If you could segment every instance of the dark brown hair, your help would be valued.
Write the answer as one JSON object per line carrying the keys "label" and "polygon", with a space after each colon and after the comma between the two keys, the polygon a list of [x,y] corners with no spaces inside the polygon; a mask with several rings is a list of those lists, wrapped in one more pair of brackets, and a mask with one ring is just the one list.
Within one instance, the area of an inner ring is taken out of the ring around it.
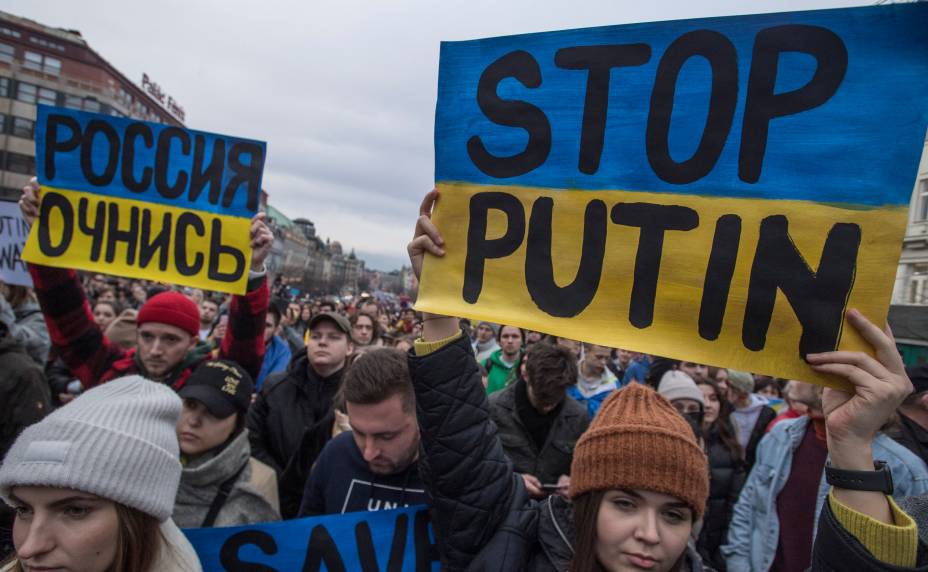
{"label": "dark brown hair", "polygon": [[596,530],[599,508],[606,491],[602,489],[581,494],[572,500],[574,529],[576,533],[573,549],[573,556],[570,562],[568,572],[599,572],[603,570],[595,555]]}
{"label": "dark brown hair", "polygon": [[544,404],[556,404],[562,399],[567,388],[577,382],[577,365],[573,353],[563,346],[546,344],[534,344],[527,351],[525,357],[526,380],[532,389],[533,396]]}
{"label": "dark brown hair", "polygon": [[[365,312],[359,312],[350,317],[350,324],[353,328],[361,317],[366,317],[371,320],[373,329],[371,341],[373,345],[382,335],[380,323],[376,316]],[[353,338],[353,334],[350,338],[353,343],[359,343]]]}
{"label": "dark brown hair", "polygon": [[336,403],[374,404],[383,402],[394,395],[401,395],[404,411],[413,411],[415,404],[414,390],[408,369],[406,353],[392,348],[383,348],[365,352],[357,358],[347,370],[335,400]]}
{"label": "dark brown hair", "polygon": [[[573,547],[573,556],[569,565],[568,572],[603,572],[603,568],[595,554],[596,533],[599,510],[607,490],[597,490],[581,494],[572,499],[573,521],[576,534]],[[685,549],[670,571],[676,572],[680,570],[687,554]]]}
{"label": "dark brown hair", "polygon": [[722,395],[721,390],[717,382],[712,379],[695,380],[697,385],[709,385],[713,390],[719,403],[719,411],[717,419],[704,431],[702,437],[708,445],[710,429],[715,428],[718,432],[719,437],[721,441],[729,450],[734,459],[744,459],[744,452],[737,438],[730,416],[732,411],[732,407],[729,401]]}

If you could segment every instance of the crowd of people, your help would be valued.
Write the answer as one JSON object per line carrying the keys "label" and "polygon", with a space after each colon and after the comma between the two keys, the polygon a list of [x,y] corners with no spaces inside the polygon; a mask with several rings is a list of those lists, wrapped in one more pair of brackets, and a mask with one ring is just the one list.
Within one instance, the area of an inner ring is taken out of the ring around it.
{"label": "crowd of people", "polygon": [[[873,355],[840,351],[806,356],[814,369],[843,378],[853,392],[575,341],[503,324],[416,312],[410,301],[375,295],[299,297],[269,281],[264,266],[272,238],[261,214],[251,223],[252,257],[246,293],[236,295],[30,264],[34,288],[4,285],[0,299],[0,498],[0,569],[116,571],[200,570],[197,556],[179,529],[237,525],[420,505],[429,507],[443,570],[693,571],[896,570],[928,565],[928,374],[921,368],[906,373],[891,337],[852,309],[847,320],[873,348]],[[408,255],[417,274],[426,256],[443,256],[445,243],[429,217],[438,193],[431,192],[423,203]],[[32,182],[20,202],[25,218],[35,217],[42,190]]]}

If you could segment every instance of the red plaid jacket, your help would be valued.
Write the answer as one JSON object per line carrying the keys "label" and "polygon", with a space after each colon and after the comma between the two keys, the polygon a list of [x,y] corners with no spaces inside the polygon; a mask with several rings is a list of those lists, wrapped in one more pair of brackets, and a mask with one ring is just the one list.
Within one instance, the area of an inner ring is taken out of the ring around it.
{"label": "red plaid jacket", "polygon": [[[110,341],[94,323],[91,309],[76,271],[29,264],[28,266],[51,339],[54,351],[86,389],[122,376],[141,373],[135,359],[135,349],[126,351]],[[229,323],[218,357],[236,361],[256,379],[262,365],[265,349],[263,338],[269,293],[265,278],[249,281],[247,294],[232,296]],[[203,360],[188,364],[184,370],[172,372],[169,378],[175,390],[180,389],[193,369],[209,357],[205,355]]]}

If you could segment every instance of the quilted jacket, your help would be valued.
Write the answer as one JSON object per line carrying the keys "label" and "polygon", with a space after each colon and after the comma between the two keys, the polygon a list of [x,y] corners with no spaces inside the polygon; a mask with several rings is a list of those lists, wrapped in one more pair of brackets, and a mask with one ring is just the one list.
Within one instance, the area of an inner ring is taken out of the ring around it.
{"label": "quilted jacket", "polygon": [[[433,498],[432,519],[443,571],[566,571],[572,556],[574,532],[570,503],[557,496],[540,501],[532,500],[504,452],[490,418],[487,400],[469,341],[464,336],[423,357],[410,354],[409,367],[415,386],[421,441],[419,468],[424,484]],[[706,572],[694,549],[690,546],[681,572]]]}

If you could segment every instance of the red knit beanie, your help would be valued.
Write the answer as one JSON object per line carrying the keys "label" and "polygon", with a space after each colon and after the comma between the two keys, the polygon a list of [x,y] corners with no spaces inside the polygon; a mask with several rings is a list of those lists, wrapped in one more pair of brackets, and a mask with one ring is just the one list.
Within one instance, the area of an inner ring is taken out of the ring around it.
{"label": "red knit beanie", "polygon": [[180,293],[172,291],[166,291],[158,294],[147,300],[138,313],[136,321],[139,326],[149,322],[156,323],[161,323],[177,327],[187,332],[192,336],[199,336],[199,312],[195,303]]}

